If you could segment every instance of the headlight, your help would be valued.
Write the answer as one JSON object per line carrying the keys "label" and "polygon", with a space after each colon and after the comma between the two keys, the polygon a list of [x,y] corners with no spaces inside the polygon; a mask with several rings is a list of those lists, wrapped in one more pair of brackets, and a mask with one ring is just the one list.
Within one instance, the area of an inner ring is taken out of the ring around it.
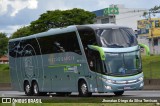
{"label": "headlight", "polygon": [[143,77],[140,77],[139,80],[142,81],[143,81]]}
{"label": "headlight", "polygon": [[111,86],[105,86],[106,89],[111,90],[112,90]]}
{"label": "headlight", "polygon": [[115,83],[115,81],[113,80],[107,79],[106,82],[109,83]]}

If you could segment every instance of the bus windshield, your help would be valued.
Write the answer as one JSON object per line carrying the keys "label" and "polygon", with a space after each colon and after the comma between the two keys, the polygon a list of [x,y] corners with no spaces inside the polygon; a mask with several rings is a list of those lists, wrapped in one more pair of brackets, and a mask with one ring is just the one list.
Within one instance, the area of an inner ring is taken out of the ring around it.
{"label": "bus windshield", "polygon": [[136,37],[132,29],[130,28],[109,28],[105,29],[100,29],[96,30],[97,37],[98,35],[100,38],[100,40],[102,47],[117,48],[129,47],[134,46],[138,44],[136,38]]}
{"label": "bus windshield", "polygon": [[130,75],[138,73],[142,71],[141,68],[141,62],[140,55],[139,51],[133,51],[135,52],[123,53],[105,53],[106,57],[105,64],[106,64],[107,72],[105,72],[111,75],[119,75],[117,76],[121,75],[120,76]]}

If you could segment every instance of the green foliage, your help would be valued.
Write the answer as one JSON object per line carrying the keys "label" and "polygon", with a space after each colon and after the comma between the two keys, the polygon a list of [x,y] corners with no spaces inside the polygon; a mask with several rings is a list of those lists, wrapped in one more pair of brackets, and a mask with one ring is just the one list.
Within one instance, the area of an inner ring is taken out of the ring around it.
{"label": "green foliage", "polygon": [[0,64],[0,83],[9,83],[10,82],[10,78],[9,65],[7,64]]}
{"label": "green foliage", "polygon": [[8,39],[7,35],[4,33],[0,33],[0,57],[5,54],[7,53]]}
{"label": "green foliage", "polygon": [[35,20],[36,21],[31,22],[30,26],[26,26],[19,29],[15,32],[13,34],[11,37],[11,38],[15,38],[22,37],[37,33],[43,32],[48,30],[52,28],[63,27],[71,25],[77,25],[88,24],[92,24],[93,22],[94,17],[95,19],[95,14],[92,13],[88,11],[86,11],[82,9],[73,8],[75,9],[67,10],[63,10],[65,11],[60,10],[48,11],[47,12],[40,15],[39,19]]}
{"label": "green foliage", "polygon": [[0,72],[3,71],[9,71],[9,65],[7,64],[0,64]]}
{"label": "green foliage", "polygon": [[144,12],[143,15],[143,17],[146,17],[148,14],[148,12]]}
{"label": "green foliage", "polygon": [[160,9],[160,6],[154,6],[154,7],[149,10],[149,11],[154,12],[155,12]]}
{"label": "green foliage", "polygon": [[153,8],[149,9],[149,11],[148,12],[144,12],[143,15],[145,17],[146,17],[150,14],[154,15],[155,17],[155,12],[156,14],[159,9],[160,11],[160,6],[154,6]]}
{"label": "green foliage", "polygon": [[159,71],[160,67],[160,56],[142,56],[142,67],[144,74],[144,76],[145,78],[158,79],[160,78],[160,69]]}
{"label": "green foliage", "polygon": [[76,25],[91,24],[93,23],[93,20],[95,16],[96,15],[88,11],[86,11],[82,9],[79,9],[75,8],[71,10],[63,10],[65,11],[58,10],[52,11],[48,11],[45,13],[41,14],[40,18],[37,20],[32,22],[31,25],[31,30],[33,33],[37,33],[42,32],[48,30],[52,28],[63,27],[71,25],[75,25],[76,23]]}
{"label": "green foliage", "polygon": [[11,39],[21,37],[27,36],[31,34],[32,34],[30,30],[30,26],[25,26],[19,29],[15,32],[12,34]]}

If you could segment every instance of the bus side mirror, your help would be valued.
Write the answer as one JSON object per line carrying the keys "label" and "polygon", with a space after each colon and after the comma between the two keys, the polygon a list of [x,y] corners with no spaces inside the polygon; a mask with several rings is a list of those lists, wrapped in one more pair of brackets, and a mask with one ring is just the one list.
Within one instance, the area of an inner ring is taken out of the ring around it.
{"label": "bus side mirror", "polygon": [[144,44],[138,44],[139,46],[144,48],[146,52],[146,55],[150,56],[150,50],[148,46]]}

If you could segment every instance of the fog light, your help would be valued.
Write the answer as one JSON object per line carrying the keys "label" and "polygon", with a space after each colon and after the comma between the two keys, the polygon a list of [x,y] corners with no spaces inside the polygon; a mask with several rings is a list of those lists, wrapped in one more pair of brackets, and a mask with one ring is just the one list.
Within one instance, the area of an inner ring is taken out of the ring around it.
{"label": "fog light", "polygon": [[142,83],[141,82],[140,87],[143,87],[144,85],[144,83]]}
{"label": "fog light", "polygon": [[111,86],[105,86],[106,89],[111,90],[112,90]]}

